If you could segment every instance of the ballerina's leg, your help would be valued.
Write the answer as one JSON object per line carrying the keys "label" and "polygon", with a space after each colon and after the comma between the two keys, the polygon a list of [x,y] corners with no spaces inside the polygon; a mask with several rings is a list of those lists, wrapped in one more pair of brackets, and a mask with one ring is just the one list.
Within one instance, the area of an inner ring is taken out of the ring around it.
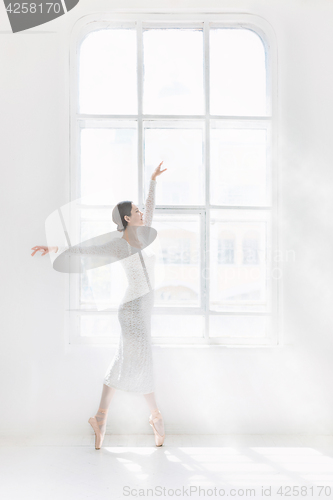
{"label": "ballerina's leg", "polygon": [[99,408],[95,416],[99,426],[101,433],[104,434],[106,429],[107,414],[112,399],[117,389],[110,387],[103,383],[103,388],[100,403]]}

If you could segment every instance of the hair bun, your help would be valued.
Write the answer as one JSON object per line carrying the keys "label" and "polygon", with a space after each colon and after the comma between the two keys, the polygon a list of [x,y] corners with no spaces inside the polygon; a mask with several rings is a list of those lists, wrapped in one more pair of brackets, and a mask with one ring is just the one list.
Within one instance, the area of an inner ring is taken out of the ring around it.
{"label": "hair bun", "polygon": [[117,225],[117,231],[123,231],[127,228],[128,223],[124,217],[126,216],[130,217],[131,213],[132,206],[132,202],[130,201],[122,201],[115,206],[112,211],[112,218],[113,222]]}
{"label": "hair bun", "polygon": [[115,224],[117,224],[117,231],[122,231],[124,228],[121,219],[118,206],[116,205],[113,210],[112,213],[112,219]]}

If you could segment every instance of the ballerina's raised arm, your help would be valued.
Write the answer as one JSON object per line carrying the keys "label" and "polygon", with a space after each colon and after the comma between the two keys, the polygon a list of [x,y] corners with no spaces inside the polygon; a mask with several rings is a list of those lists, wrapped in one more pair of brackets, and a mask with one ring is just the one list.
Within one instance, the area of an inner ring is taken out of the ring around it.
{"label": "ballerina's raised arm", "polygon": [[[150,186],[150,189],[146,201],[145,207],[145,211],[143,216],[144,226],[151,226],[152,222],[155,205],[154,186]],[[43,256],[50,252],[58,252],[58,246],[51,247],[43,246],[36,246],[32,248],[33,252],[31,255],[34,256],[38,252],[42,252],[41,255]],[[97,249],[90,247],[83,247],[68,250],[72,253],[95,253]],[[167,168],[161,170],[162,161],[154,171],[151,177],[151,180],[156,182],[156,177],[157,177],[167,170]],[[110,244],[107,244],[100,246],[99,251],[103,253],[103,251],[106,252],[110,249]]]}

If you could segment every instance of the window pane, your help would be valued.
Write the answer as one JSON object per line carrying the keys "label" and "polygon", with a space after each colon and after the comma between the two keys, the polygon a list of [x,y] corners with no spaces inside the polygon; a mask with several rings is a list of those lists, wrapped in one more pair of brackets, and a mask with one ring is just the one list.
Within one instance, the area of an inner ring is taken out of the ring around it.
{"label": "window pane", "polygon": [[80,333],[82,337],[99,337],[97,336],[110,337],[114,341],[119,338],[120,332],[120,325],[116,314],[108,315],[88,315],[84,314],[86,315],[81,315],[79,322],[80,322]]}
{"label": "window pane", "polygon": [[151,325],[152,325],[151,332],[152,338],[157,337],[164,337],[168,338],[173,337],[198,337],[202,338],[204,335],[205,322],[203,316],[195,315],[161,315],[153,314]]}
{"label": "window pane", "polygon": [[106,204],[115,204],[122,200],[131,200],[135,201],[137,197],[137,134],[136,129],[128,128],[107,128],[103,129],[95,128],[86,128],[81,131],[81,196],[89,195],[97,191],[107,189],[111,192]]}
{"label": "window pane", "polygon": [[241,315],[237,316],[229,315],[211,315],[209,319],[210,337],[222,337],[243,338],[252,337],[250,338],[265,337],[267,333],[269,319],[264,316]]}
{"label": "window pane", "polygon": [[203,69],[203,30],[179,29],[150,29],[143,32],[144,66],[144,79],[143,112],[147,114],[204,114]]}
{"label": "window pane", "polygon": [[270,250],[267,243],[270,239],[270,232],[269,213],[253,213],[245,210],[239,211],[227,210],[223,211],[213,210],[211,214],[210,229],[210,310],[219,311],[238,311],[269,312],[270,308],[269,283],[270,273],[268,273],[270,256]]}
{"label": "window pane", "polygon": [[203,155],[203,129],[165,129],[160,128],[158,129],[145,129],[145,168],[146,190],[147,191],[151,174],[161,161],[164,161],[162,168],[169,168],[163,175],[159,184],[156,197],[158,205],[191,205],[204,204],[205,196],[205,177]]}
{"label": "window pane", "polygon": [[210,175],[211,204],[220,205],[268,205],[267,177],[266,130],[254,129],[233,129],[211,128],[211,177]]}
{"label": "window pane", "polygon": [[200,307],[200,220],[198,215],[180,215],[164,216],[155,214],[154,218],[153,227],[157,230],[161,247],[160,260],[159,264],[163,264],[164,278],[155,291],[155,306],[169,306]]}
{"label": "window pane", "polygon": [[137,74],[136,31],[129,29],[106,29],[90,33],[81,44],[79,62],[79,113],[106,114],[137,114]]}
{"label": "window pane", "polygon": [[263,44],[258,35],[249,29],[210,29],[210,112],[214,115],[239,116],[247,116],[266,115],[266,73],[265,52]]}

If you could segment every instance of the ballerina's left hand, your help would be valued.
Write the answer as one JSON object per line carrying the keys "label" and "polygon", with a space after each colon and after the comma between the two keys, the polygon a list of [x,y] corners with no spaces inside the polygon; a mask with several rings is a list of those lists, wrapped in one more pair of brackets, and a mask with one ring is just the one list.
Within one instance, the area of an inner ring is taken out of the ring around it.
{"label": "ballerina's left hand", "polygon": [[153,173],[151,178],[152,180],[156,180],[157,175],[158,176],[166,170],[168,169],[166,168],[163,170],[161,170],[161,166],[163,162],[163,161],[158,165],[160,166],[156,167],[155,171]]}

